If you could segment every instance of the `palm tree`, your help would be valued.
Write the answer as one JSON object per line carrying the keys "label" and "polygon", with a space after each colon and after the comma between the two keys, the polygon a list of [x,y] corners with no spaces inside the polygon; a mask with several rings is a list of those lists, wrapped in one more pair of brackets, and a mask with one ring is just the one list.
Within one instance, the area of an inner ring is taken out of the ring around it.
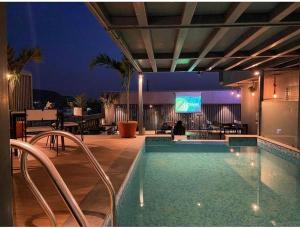
{"label": "palm tree", "polygon": [[110,92],[105,92],[101,94],[100,99],[99,97],[101,104],[102,102],[105,108],[109,108],[113,105],[114,105],[118,98],[119,98],[119,94],[118,93]]}
{"label": "palm tree", "polygon": [[85,95],[84,94],[80,94],[80,95],[75,96],[74,101],[70,102],[69,101],[69,106],[72,108],[76,107],[84,109],[87,107],[87,99]]}
{"label": "palm tree", "polygon": [[121,61],[116,60],[105,54],[100,54],[93,59],[90,65],[91,69],[97,66],[105,66],[108,68],[114,69],[120,72],[121,82],[123,88],[126,92],[127,107],[126,112],[126,120],[128,123],[129,119],[129,102],[130,88],[130,84],[133,71],[134,73],[134,68],[127,58],[124,55]]}
{"label": "palm tree", "polygon": [[17,56],[14,49],[8,45],[7,48],[7,53],[8,73],[8,77],[10,88],[12,89],[11,93],[13,90],[15,85],[19,80],[21,76],[21,73],[24,68],[29,62],[34,61],[38,63],[42,60],[42,57],[41,52],[39,48],[31,48],[23,49]]}

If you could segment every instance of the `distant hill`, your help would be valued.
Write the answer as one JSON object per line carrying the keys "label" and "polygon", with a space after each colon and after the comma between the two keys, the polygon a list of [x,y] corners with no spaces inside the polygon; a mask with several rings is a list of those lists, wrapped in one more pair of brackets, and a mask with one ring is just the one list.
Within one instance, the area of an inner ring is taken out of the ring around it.
{"label": "distant hill", "polygon": [[47,102],[49,101],[55,104],[55,107],[61,109],[64,107],[68,107],[68,102],[70,102],[74,100],[74,97],[70,96],[64,96],[56,92],[48,90],[34,89],[33,90],[33,104],[35,108],[44,108]]}

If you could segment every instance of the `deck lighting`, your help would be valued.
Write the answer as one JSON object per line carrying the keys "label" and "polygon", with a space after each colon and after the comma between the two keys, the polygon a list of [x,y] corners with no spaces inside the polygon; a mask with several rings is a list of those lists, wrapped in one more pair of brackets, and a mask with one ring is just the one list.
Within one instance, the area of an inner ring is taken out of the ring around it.
{"label": "deck lighting", "polygon": [[151,109],[154,107],[150,104],[149,107]]}
{"label": "deck lighting", "polygon": [[231,95],[234,95],[235,92],[233,91],[231,91]]}
{"label": "deck lighting", "polygon": [[251,160],[250,165],[252,167],[254,167],[255,164],[253,160]]}
{"label": "deck lighting", "polygon": [[201,207],[201,203],[199,202],[197,202],[197,206],[200,207]]}
{"label": "deck lighting", "polygon": [[230,152],[232,153],[235,152],[234,148],[230,148]]}
{"label": "deck lighting", "polygon": [[237,98],[241,98],[239,97],[241,96],[239,92],[238,92],[236,96]]}
{"label": "deck lighting", "polygon": [[238,157],[240,156],[240,153],[238,152],[237,151],[235,155]]}
{"label": "deck lighting", "polygon": [[252,210],[255,212],[259,210],[261,208],[255,203],[254,202],[251,206]]}
{"label": "deck lighting", "polygon": [[255,92],[253,92],[252,91],[251,96],[255,96]]}

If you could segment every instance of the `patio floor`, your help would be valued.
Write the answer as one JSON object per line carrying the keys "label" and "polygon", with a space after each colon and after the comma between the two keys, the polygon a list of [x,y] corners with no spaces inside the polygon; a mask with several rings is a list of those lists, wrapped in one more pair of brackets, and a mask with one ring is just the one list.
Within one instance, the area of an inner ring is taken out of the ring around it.
{"label": "patio floor", "polygon": [[[103,224],[104,218],[109,209],[109,195],[103,183],[98,181],[96,173],[90,166],[85,156],[76,145],[66,139],[66,150],[60,153],[56,157],[56,151],[45,147],[45,141],[41,140],[37,145],[49,156],[62,176],[73,195],[82,208],[85,215],[86,215],[90,225],[95,226],[99,226]],[[116,135],[111,136],[101,135],[89,135],[84,137],[84,141],[91,150],[110,178],[117,193],[133,161],[144,142],[144,136],[138,136],[133,139],[121,139]],[[26,185],[18,169],[19,163],[18,157],[14,157],[14,170],[13,179],[14,201],[14,226],[50,226],[48,219]],[[29,170],[33,180],[42,193],[57,217],[59,226],[78,226],[72,217],[43,168],[34,160],[30,159],[29,164]]]}

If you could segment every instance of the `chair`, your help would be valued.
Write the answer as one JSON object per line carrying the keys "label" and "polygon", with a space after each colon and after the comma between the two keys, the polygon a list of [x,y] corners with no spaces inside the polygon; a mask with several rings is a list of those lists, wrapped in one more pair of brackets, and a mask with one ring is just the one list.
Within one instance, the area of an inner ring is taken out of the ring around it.
{"label": "chair", "polygon": [[[27,134],[35,134],[48,131],[55,130],[59,124],[58,123],[58,113],[57,109],[47,109],[45,110],[39,109],[37,110],[26,110],[25,132],[25,139],[27,142]],[[57,150],[57,154],[58,152],[58,138],[50,138],[50,148],[56,144]],[[49,136],[47,139],[46,145],[48,145],[49,140]]]}

